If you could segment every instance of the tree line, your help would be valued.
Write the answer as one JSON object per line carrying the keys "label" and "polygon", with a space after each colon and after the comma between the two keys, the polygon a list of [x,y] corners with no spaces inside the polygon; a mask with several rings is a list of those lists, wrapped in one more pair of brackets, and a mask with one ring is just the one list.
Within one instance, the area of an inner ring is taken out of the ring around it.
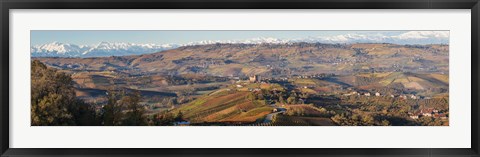
{"label": "tree line", "polygon": [[76,126],[89,126],[104,125],[108,126],[121,125],[147,125],[147,119],[144,115],[146,109],[140,104],[141,98],[140,92],[136,91],[116,90],[110,90],[105,94],[108,99],[106,104],[99,106],[93,104],[87,103],[76,97],[74,83],[70,75],[49,67],[37,60],[31,61],[31,126],[65,126],[69,125]]}

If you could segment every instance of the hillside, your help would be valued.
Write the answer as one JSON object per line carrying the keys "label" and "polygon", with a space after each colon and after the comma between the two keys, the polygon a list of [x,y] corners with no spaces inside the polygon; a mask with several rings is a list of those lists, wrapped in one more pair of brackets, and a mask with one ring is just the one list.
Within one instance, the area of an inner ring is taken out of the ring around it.
{"label": "hillside", "polygon": [[449,86],[448,75],[440,74],[422,74],[407,72],[386,72],[384,73],[367,73],[354,75],[342,76],[338,77],[338,80],[348,85],[357,87],[358,89],[383,91],[381,92],[385,93],[394,94],[394,91],[414,91],[418,94],[425,95],[427,92],[430,96],[440,93],[448,92]]}
{"label": "hillside", "polygon": [[448,74],[448,45],[406,45],[384,44],[331,44],[309,43],[289,43],[287,44],[218,44],[187,46],[145,55],[139,55],[115,57],[83,58],[35,58],[48,65],[64,69],[83,71],[88,70],[109,70],[140,74],[167,74],[171,75],[188,74],[207,74],[217,76],[247,76],[255,74],[266,76],[280,76],[303,75],[325,73],[349,74],[359,72],[369,72],[373,71],[382,72],[398,71],[419,73],[423,72]]}
{"label": "hillside", "polygon": [[[77,97],[93,105],[100,114],[108,101],[106,91],[114,90],[139,93],[141,97],[140,104],[150,125],[246,125],[261,126],[356,125],[448,125],[449,63],[448,45],[399,45],[382,43],[360,44],[283,43],[263,44],[214,44],[186,46],[150,54],[122,56],[83,58],[58,58],[52,57],[32,58],[71,76]],[[428,110],[437,111],[428,117],[418,118],[429,113],[421,113]]]}
{"label": "hillside", "polygon": [[267,106],[264,101],[259,100],[255,99],[255,95],[250,92],[236,91],[224,89],[203,96],[187,104],[183,105],[175,110],[184,113],[184,118],[194,123],[205,122],[231,122],[252,123],[262,119],[266,115],[272,112],[273,107]]}

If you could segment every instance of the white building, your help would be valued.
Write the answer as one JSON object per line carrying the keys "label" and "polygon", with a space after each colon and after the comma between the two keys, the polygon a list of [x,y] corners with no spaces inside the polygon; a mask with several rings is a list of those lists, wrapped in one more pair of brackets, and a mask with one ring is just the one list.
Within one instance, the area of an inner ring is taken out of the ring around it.
{"label": "white building", "polygon": [[410,97],[412,98],[410,99],[417,99],[417,96],[416,96],[412,94]]}
{"label": "white building", "polygon": [[411,115],[409,116],[413,119],[418,119],[420,117],[417,115]]}

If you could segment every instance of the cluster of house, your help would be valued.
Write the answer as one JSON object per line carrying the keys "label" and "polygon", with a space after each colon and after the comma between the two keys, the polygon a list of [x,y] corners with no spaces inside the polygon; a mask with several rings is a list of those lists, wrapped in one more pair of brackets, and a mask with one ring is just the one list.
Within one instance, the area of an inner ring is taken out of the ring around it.
{"label": "cluster of house", "polygon": [[[413,94],[406,95],[402,94],[402,95],[397,96],[402,99],[410,99],[408,98],[413,99],[419,99],[424,97],[417,96]],[[394,97],[393,94],[392,97]]]}
{"label": "cluster of house", "polygon": [[381,94],[378,92],[377,92],[373,94],[372,94],[369,92],[360,92],[352,91],[354,92],[344,94],[342,95],[347,96],[355,95],[362,96],[360,95],[366,96],[368,97],[373,95],[378,96],[382,96],[382,94]]}
{"label": "cluster of house", "polygon": [[303,88],[307,89],[311,89],[316,87],[311,85],[309,86],[303,86]]}
{"label": "cluster of house", "polygon": [[415,119],[417,119],[421,117],[428,117],[439,118],[443,120],[447,119],[447,117],[445,113],[443,113],[439,112],[439,110],[432,108],[425,108],[413,113],[409,113],[410,118]]}
{"label": "cluster of house", "polygon": [[288,78],[286,77],[282,77],[278,78],[264,78],[263,80],[270,82],[272,81],[279,82],[284,82],[288,81]]}
{"label": "cluster of house", "polygon": [[259,88],[248,88],[248,91],[254,92],[258,92],[262,90]]}
{"label": "cluster of house", "polygon": [[[261,91],[261,89],[259,88],[248,88],[248,91],[255,92]],[[238,88],[242,88],[245,86],[238,84],[235,86]]]}
{"label": "cluster of house", "polygon": [[[352,92],[343,94],[343,96],[350,96],[354,95],[370,97],[371,96],[378,96],[376,97],[383,96],[388,96],[383,94],[382,94],[378,92],[373,93],[367,92],[360,92],[354,91]],[[425,97],[419,96],[412,94],[406,94],[396,95],[390,94],[389,97],[394,98],[399,97],[397,98],[404,99],[432,99],[429,97]]]}
{"label": "cluster of house", "polygon": [[322,78],[334,76],[336,75],[332,73],[321,73],[323,74],[319,74],[305,75],[294,75],[291,77],[296,78]]}
{"label": "cluster of house", "polygon": [[[249,76],[248,80],[252,83],[269,82],[273,81],[275,82],[279,82],[277,81],[283,82],[288,81],[289,78],[288,77],[272,78],[262,78],[258,75],[251,75],[253,76]],[[323,78],[327,77],[336,76],[332,73],[321,73],[321,74],[303,75],[292,75],[291,78]],[[236,78],[236,80],[240,80],[240,78],[238,77],[233,77],[232,75],[231,79]]]}

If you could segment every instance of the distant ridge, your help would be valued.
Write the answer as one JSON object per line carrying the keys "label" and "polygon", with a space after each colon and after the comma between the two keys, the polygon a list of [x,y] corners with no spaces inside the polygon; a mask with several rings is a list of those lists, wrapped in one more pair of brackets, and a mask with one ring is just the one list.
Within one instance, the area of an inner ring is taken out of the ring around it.
{"label": "distant ridge", "polygon": [[313,75],[321,73],[345,73],[349,74],[363,72],[409,72],[448,73],[449,46],[436,44],[432,45],[406,45],[384,44],[332,44],[310,43],[288,43],[286,44],[215,44],[184,46],[177,48],[149,54],[109,57],[79,58],[62,58],[40,57],[34,58],[48,65],[62,69],[126,71],[172,75],[191,74],[208,74],[214,76],[231,76],[270,75],[281,76],[304,75]]}
{"label": "distant ridge", "polygon": [[183,46],[201,45],[218,44],[216,43],[225,44],[275,44],[298,43],[314,43],[337,44],[368,43],[389,43],[403,45],[409,44],[413,45],[440,44],[448,44],[449,41],[448,34],[425,34],[427,33],[419,34],[406,33],[399,36],[369,36],[358,34],[350,34],[325,37],[310,37],[298,39],[283,39],[268,37],[262,37],[243,40],[208,40],[191,42],[183,44],[145,44],[133,43],[111,42],[101,42],[95,45],[79,45],[68,43],[53,42],[51,43],[41,45],[31,46],[30,51],[32,57],[79,57],[81,58],[90,57],[125,56],[130,55],[135,55],[148,54],[166,50],[174,49]]}

